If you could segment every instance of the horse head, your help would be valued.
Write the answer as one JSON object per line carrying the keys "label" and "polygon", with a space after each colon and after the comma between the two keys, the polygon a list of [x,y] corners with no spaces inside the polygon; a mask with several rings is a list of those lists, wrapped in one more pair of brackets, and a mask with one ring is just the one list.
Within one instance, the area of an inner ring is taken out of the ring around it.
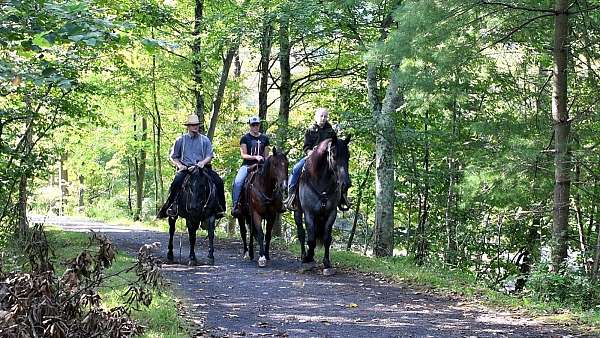
{"label": "horse head", "polygon": [[289,162],[285,153],[277,150],[275,146],[273,148],[272,156],[271,154],[267,159],[265,165],[265,169],[268,170],[268,174],[275,182],[275,193],[282,196],[287,190],[288,172],[288,168]]}
{"label": "horse head", "polygon": [[332,140],[331,144],[330,157],[333,158],[332,169],[335,170],[338,178],[338,183],[341,185],[342,193],[345,194],[351,185],[351,181],[349,173],[349,162],[350,154],[348,145],[351,139],[351,136],[347,136],[345,139],[341,139],[337,138]]}

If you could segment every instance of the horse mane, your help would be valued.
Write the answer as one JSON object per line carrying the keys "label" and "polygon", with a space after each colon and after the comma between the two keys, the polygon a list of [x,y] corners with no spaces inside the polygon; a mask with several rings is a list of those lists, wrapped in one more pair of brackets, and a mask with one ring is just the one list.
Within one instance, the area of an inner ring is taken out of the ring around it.
{"label": "horse mane", "polygon": [[320,142],[307,159],[306,164],[306,168],[311,176],[317,176],[318,172],[317,171],[322,165],[322,163],[327,157],[328,148],[330,144],[337,144],[337,138],[329,138]]}
{"label": "horse mane", "polygon": [[259,173],[261,176],[265,176],[268,175],[270,169],[271,161],[271,155],[270,155],[265,158],[264,162],[261,167]]}

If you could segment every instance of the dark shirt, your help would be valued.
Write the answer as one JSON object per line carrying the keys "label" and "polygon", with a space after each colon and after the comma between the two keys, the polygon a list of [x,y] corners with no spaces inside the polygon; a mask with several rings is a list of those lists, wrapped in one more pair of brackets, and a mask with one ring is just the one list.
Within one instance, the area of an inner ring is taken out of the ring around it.
{"label": "dark shirt", "polygon": [[331,138],[336,138],[337,134],[329,122],[327,122],[321,127],[316,123],[306,130],[304,137],[304,144],[303,149],[304,153],[311,150],[321,142],[326,139]]}
{"label": "dark shirt", "polygon": [[[254,136],[250,133],[246,133],[240,140],[240,145],[245,144],[247,150],[247,154],[253,156],[259,155],[265,157],[265,147],[269,145],[269,139],[266,135],[262,134],[258,136]],[[255,160],[250,160],[244,159],[242,165],[251,165],[259,162]]]}

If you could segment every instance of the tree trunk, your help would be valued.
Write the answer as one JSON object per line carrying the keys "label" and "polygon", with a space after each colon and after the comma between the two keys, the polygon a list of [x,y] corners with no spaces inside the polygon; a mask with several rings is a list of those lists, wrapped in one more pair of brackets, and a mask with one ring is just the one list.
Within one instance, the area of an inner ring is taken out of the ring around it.
{"label": "tree trunk", "polygon": [[152,129],[153,133],[153,152],[152,156],[153,160],[153,167],[154,189],[154,200],[155,212],[157,213],[160,207],[160,204],[162,200],[159,195],[158,170],[157,157],[158,157],[156,145],[156,121],[153,119]]}
{"label": "tree trunk", "polygon": [[[265,19],[263,24],[260,49],[261,51],[261,58],[259,64],[259,116],[262,121],[266,120],[268,105],[267,101],[268,95],[268,84],[269,72],[270,56],[272,44],[272,35],[273,27],[271,23],[268,19]],[[265,128],[265,123],[261,123],[261,132],[264,132]]]}
{"label": "tree trunk", "polygon": [[218,118],[224,95],[224,93],[230,69],[233,59],[237,52],[237,46],[228,49],[227,53],[223,61],[223,67],[219,83],[215,97],[213,101],[212,109],[212,113],[211,117],[210,124],[207,136],[212,142],[215,132]]}
{"label": "tree trunk", "polygon": [[83,175],[79,175],[78,180],[79,180],[78,199],[78,210],[81,214],[84,210],[83,211],[84,206],[84,194],[85,190],[84,185],[84,177]]}
{"label": "tree trunk", "polygon": [[146,153],[145,146],[147,139],[147,121],[145,117],[142,117],[141,122],[141,141],[142,143],[139,150],[139,159],[137,167],[136,180],[136,211],[135,220],[140,220],[140,216],[142,211],[142,204],[144,196],[144,184],[146,164]]}
{"label": "tree trunk", "polygon": [[358,196],[356,205],[355,209],[355,213],[354,217],[353,224],[350,234],[347,245],[347,251],[351,251],[352,244],[356,230],[358,221],[358,217],[360,213],[360,208],[362,200],[363,193],[370,176],[370,173],[374,163],[375,163],[375,159],[370,161],[370,162],[366,170],[364,179],[359,186],[358,191]]}
{"label": "tree trunk", "polygon": [[571,156],[569,146],[570,121],[567,109],[567,66],[568,44],[568,0],[555,0],[555,9],[557,13],[555,17],[554,44],[553,54],[554,58],[552,113],[554,125],[555,143],[555,176],[554,197],[552,259],[553,265],[552,270],[557,272],[567,256],[568,240],[568,229],[570,182],[570,164]]}
{"label": "tree trunk", "polygon": [[[287,147],[285,142],[287,139],[289,115],[290,111],[291,84],[290,61],[289,23],[289,18],[288,13],[284,11],[281,15],[279,21],[280,25],[279,30],[279,40],[280,48],[279,52],[280,70],[281,74],[280,79],[280,103],[278,119],[276,143],[277,147],[280,151],[285,151]],[[281,214],[278,214],[273,227],[273,235],[277,237],[282,237],[283,235]]]}
{"label": "tree trunk", "polygon": [[68,172],[64,167],[67,156],[63,152],[59,160],[59,164],[58,173],[59,179],[58,179],[60,194],[60,199],[59,214],[60,216],[64,215],[64,208],[66,203],[65,200],[68,193],[67,182],[68,184]]}
{"label": "tree trunk", "polygon": [[395,182],[394,171],[395,145],[394,146],[395,127],[394,114],[397,108],[400,106],[401,96],[399,92],[399,81],[398,66],[394,65],[391,69],[390,76],[390,81],[381,107],[381,111],[379,115],[374,115],[376,132],[376,212],[374,236],[374,253],[376,257],[393,256],[394,240],[393,232],[394,226],[394,186]]}
{"label": "tree trunk", "polygon": [[282,151],[286,149],[286,145],[285,142],[287,138],[291,99],[291,81],[290,58],[289,16],[287,12],[283,12],[280,17],[279,38],[279,59],[281,76],[280,74],[280,106],[278,120],[278,130],[277,145]]}
{"label": "tree trunk", "polygon": [[[155,116],[154,125],[156,127],[155,134],[155,158],[156,162],[155,169],[156,175],[158,179],[159,192],[160,194],[157,200],[160,201],[157,205],[158,208],[164,199],[164,184],[162,174],[162,167],[161,144],[161,135],[162,127],[161,114],[159,108],[157,99],[156,82],[156,55],[152,55],[152,92],[154,107]],[[154,39],[154,30],[152,30],[152,36]]]}
{"label": "tree trunk", "polygon": [[594,263],[591,274],[592,278],[592,279],[596,279],[598,277],[598,273],[600,265],[600,224],[599,222],[596,228],[597,232],[597,238]]}
{"label": "tree trunk", "polygon": [[425,121],[424,132],[426,137],[423,163],[424,167],[424,178],[423,197],[420,217],[417,232],[417,239],[416,262],[418,265],[422,265],[428,253],[427,229],[428,216],[429,178],[429,165],[430,149],[428,132],[429,112],[427,110],[425,116]]}
{"label": "tree trunk", "polygon": [[[17,209],[18,215],[19,234],[22,238],[26,234],[29,228],[29,224],[27,218],[28,187],[28,177],[27,173],[20,176],[19,187],[19,193]],[[30,118],[27,123],[27,127],[25,133],[23,137],[23,145],[24,153],[30,154],[31,150],[33,138],[33,120]]]}
{"label": "tree trunk", "polygon": [[[454,211],[456,204],[456,200],[454,188],[456,177],[456,164],[457,160],[454,157],[454,146],[452,143],[448,160],[448,188],[446,208],[445,218],[446,236],[446,246],[445,261],[447,264],[454,265],[457,263],[458,247],[456,239],[456,223]],[[452,122],[452,132],[453,142],[457,140],[458,135],[457,134],[458,127],[457,104],[455,99],[452,106],[453,117]]]}
{"label": "tree trunk", "polygon": [[574,203],[576,216],[577,228],[578,231],[581,256],[583,259],[583,265],[585,273],[588,274],[590,273],[590,268],[587,259],[587,246],[585,233],[584,228],[583,213],[581,207],[581,196],[578,188],[581,184],[581,166],[580,161],[581,160],[577,159],[575,165],[575,183],[576,187],[574,197]]}
{"label": "tree trunk", "polygon": [[192,50],[193,77],[194,85],[195,107],[195,113],[198,117],[200,122],[200,132],[204,134],[206,131],[204,123],[204,98],[203,93],[201,53],[201,38],[203,14],[203,0],[195,0],[195,8],[194,21]]}
{"label": "tree trunk", "polygon": [[457,255],[458,251],[457,249],[455,216],[453,211],[455,203],[454,191],[455,171],[455,161],[451,155],[448,161],[448,191],[447,196],[445,217],[446,239],[446,245],[445,262],[451,265],[455,265],[457,261]]}
{"label": "tree trunk", "polygon": [[128,176],[128,208],[131,215],[133,213],[132,200],[132,183],[131,166],[132,168],[131,160],[128,156],[127,158]]}

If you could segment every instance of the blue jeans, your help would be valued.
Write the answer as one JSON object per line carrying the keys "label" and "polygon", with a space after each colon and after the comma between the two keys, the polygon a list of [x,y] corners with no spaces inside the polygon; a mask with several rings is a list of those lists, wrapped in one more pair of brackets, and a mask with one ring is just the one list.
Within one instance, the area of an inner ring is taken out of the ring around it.
{"label": "blue jeans", "polygon": [[294,191],[296,184],[298,183],[299,177],[301,173],[305,163],[306,158],[304,157],[295,164],[292,170],[292,172],[289,178],[288,185],[288,191]]}
{"label": "blue jeans", "polygon": [[247,177],[248,173],[248,166],[244,165],[242,165],[239,169],[234,180],[233,185],[232,192],[233,206],[234,208],[237,202],[238,202],[245,179]]}

